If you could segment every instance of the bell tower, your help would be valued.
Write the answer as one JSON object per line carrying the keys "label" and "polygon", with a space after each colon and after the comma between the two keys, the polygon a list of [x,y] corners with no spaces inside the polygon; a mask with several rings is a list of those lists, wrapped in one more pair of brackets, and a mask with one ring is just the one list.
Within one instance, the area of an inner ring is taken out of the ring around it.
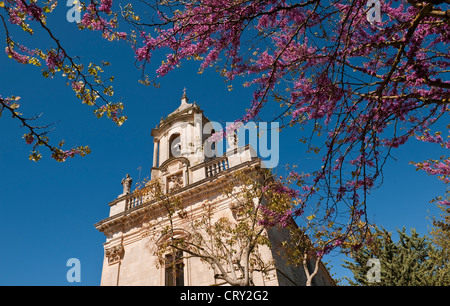
{"label": "bell tower", "polygon": [[182,187],[186,187],[193,179],[190,167],[197,165],[203,162],[205,158],[203,147],[204,140],[211,135],[203,133],[205,126],[209,121],[203,114],[203,112],[195,103],[189,103],[185,90],[184,90],[179,107],[169,114],[164,120],[162,117],[159,123],[151,132],[153,139],[154,146],[153,155],[153,166],[151,172],[151,179],[159,178],[165,185],[167,191],[172,191]]}

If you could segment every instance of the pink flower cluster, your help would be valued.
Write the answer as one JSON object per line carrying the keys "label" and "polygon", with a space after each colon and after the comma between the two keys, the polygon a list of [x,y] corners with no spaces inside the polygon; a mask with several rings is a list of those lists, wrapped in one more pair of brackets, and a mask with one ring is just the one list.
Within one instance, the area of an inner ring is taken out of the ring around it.
{"label": "pink flower cluster", "polygon": [[19,17],[20,13],[22,13],[29,16],[33,20],[40,20],[42,16],[44,10],[35,3],[31,3],[27,4],[25,1],[19,0],[13,0],[8,4],[12,5],[8,8],[8,12],[10,17],[10,22],[13,24],[19,24],[23,22],[25,18]]}
{"label": "pink flower cluster", "polygon": [[98,12],[97,8],[94,4],[90,4],[87,9],[87,13],[84,14],[81,20],[81,24],[84,26],[89,28],[93,30],[107,31],[108,28],[114,26],[114,24],[112,24],[105,19],[101,17],[98,17],[97,12]]}
{"label": "pink flower cluster", "polygon": [[264,206],[260,206],[259,208],[261,212],[262,216],[258,223],[263,226],[267,227],[271,227],[279,225],[279,226],[286,227],[293,222],[291,214],[291,212],[289,211],[281,213],[273,211],[268,208]]}
{"label": "pink flower cluster", "polygon": [[222,130],[214,133],[206,140],[209,142],[217,142],[221,141],[224,137],[228,137],[227,136],[237,132],[244,124],[244,123],[240,121],[236,121],[236,122],[229,124],[226,126],[225,130]]}
{"label": "pink flower cluster", "polygon": [[450,183],[450,158],[444,158],[441,160],[431,160],[420,163],[415,163],[416,168],[421,169],[419,170],[424,170],[427,174],[436,176],[446,184]]}
{"label": "pink flower cluster", "polygon": [[47,67],[51,70],[53,70],[61,66],[64,56],[64,52],[57,52],[54,50],[50,50],[47,54],[46,63]]}
{"label": "pink flower cluster", "polygon": [[288,196],[292,198],[295,198],[299,196],[299,191],[291,188],[282,183],[273,183],[275,184],[270,184],[265,186],[262,188],[262,192],[266,192],[270,190],[272,192],[278,194],[283,194]]}
{"label": "pink flower cluster", "polygon": [[101,31],[105,39],[112,40],[116,40],[125,39],[129,36],[126,32],[120,31],[122,32],[114,31],[118,26],[117,22],[114,17],[108,20],[100,16],[100,12],[109,15],[112,13],[111,9],[113,2],[112,0],[101,0],[100,4],[93,2],[87,7],[87,12],[83,16],[80,22],[82,26],[95,31]]}
{"label": "pink flower cluster", "polygon": [[19,63],[23,64],[27,64],[29,60],[29,56],[23,55],[16,52],[11,46],[7,46],[5,49],[5,53],[9,56],[15,60]]}
{"label": "pink flower cluster", "polygon": [[84,87],[84,83],[80,81],[78,82],[72,82],[72,89],[76,92],[81,92]]}
{"label": "pink flower cluster", "polygon": [[52,153],[51,157],[56,160],[59,161],[63,162],[68,158],[72,158],[76,155],[77,155],[81,153],[81,151],[77,149],[71,149],[64,151],[60,150],[57,152]]}
{"label": "pink flower cluster", "polygon": [[67,150],[61,150],[60,148],[52,147],[53,154],[50,156],[54,159],[59,162],[64,162],[68,158],[72,158],[78,155],[83,156],[90,153],[90,151],[89,147],[85,146],[85,147],[81,146],[81,147],[74,148]]}
{"label": "pink flower cluster", "polygon": [[98,10],[108,14],[111,13],[112,0],[101,0],[101,4],[98,9]]}

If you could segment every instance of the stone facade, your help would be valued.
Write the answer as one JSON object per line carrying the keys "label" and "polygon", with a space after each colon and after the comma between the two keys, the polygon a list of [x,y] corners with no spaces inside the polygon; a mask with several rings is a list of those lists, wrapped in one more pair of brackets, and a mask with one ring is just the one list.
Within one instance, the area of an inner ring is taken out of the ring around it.
{"label": "stone facade", "polygon": [[[194,103],[189,103],[184,93],[180,106],[160,123],[152,132],[154,143],[153,167],[151,173],[152,179],[159,178],[164,185],[165,192],[182,196],[184,206],[189,206],[190,212],[194,214],[207,202],[213,204],[218,215],[232,216],[233,210],[230,199],[223,195],[221,188],[233,172],[241,169],[258,168],[261,162],[250,146],[237,147],[236,139],[231,139],[228,149],[222,156],[207,157],[207,151],[215,148],[204,148],[203,144],[210,133],[204,134],[209,120],[203,115],[203,111]],[[110,209],[109,217],[95,224],[96,228],[106,235],[101,285],[142,285],[159,286],[167,284],[168,275],[163,267],[159,266],[157,258],[153,252],[157,242],[149,236],[146,221],[151,213],[152,200],[148,200],[130,191],[123,180],[124,190],[116,199],[109,203]],[[266,275],[254,271],[253,280],[255,285],[304,285],[306,281],[303,269],[287,265],[277,252],[282,241],[287,240],[287,233],[279,230],[269,229],[267,234],[271,242],[272,248],[263,247],[260,251],[263,258],[276,260],[273,269]],[[214,278],[215,271],[196,257],[182,259],[181,272],[182,280],[174,280],[171,284],[178,283],[187,286],[200,286],[223,285],[224,281]],[[322,264],[320,272],[314,279],[313,285],[333,285],[334,282]],[[183,224],[182,219],[174,219],[175,227],[182,232]]]}

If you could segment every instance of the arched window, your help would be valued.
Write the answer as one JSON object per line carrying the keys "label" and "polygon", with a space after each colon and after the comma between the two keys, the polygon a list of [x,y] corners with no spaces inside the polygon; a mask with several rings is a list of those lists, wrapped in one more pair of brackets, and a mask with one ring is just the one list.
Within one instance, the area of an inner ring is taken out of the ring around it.
{"label": "arched window", "polygon": [[169,158],[173,157],[177,157],[181,156],[181,139],[180,135],[181,134],[175,133],[171,135],[169,139]]}
{"label": "arched window", "polygon": [[164,259],[164,277],[163,284],[166,286],[184,286],[185,282],[185,268],[184,255],[183,251],[172,248],[171,245],[173,243],[177,244],[179,241],[181,244],[183,239],[189,239],[189,233],[182,229],[177,228],[173,228],[170,234],[166,234],[161,236],[156,242],[157,248],[162,247],[164,250],[163,261]]}
{"label": "arched window", "polygon": [[[212,152],[216,152],[215,151],[216,147],[215,149],[216,143],[214,142],[211,143],[211,148]],[[215,134],[216,132],[213,128],[211,131],[211,135]],[[215,156],[215,153],[214,154]]]}
{"label": "arched window", "polygon": [[184,286],[184,273],[183,252],[181,251],[177,251],[170,254],[165,255],[165,286]]}

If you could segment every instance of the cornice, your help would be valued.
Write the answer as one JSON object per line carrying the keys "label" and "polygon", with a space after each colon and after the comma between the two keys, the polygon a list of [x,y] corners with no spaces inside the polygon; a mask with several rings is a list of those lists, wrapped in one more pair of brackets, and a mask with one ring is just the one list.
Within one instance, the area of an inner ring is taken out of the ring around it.
{"label": "cornice", "polygon": [[204,116],[203,111],[195,108],[189,108],[179,113],[169,115],[169,116],[162,120],[162,122],[155,128],[151,130],[151,137],[159,137],[167,131],[174,123],[179,122],[184,122],[192,124],[194,123],[194,114],[202,114],[202,120],[203,124],[210,121],[208,118]]}

